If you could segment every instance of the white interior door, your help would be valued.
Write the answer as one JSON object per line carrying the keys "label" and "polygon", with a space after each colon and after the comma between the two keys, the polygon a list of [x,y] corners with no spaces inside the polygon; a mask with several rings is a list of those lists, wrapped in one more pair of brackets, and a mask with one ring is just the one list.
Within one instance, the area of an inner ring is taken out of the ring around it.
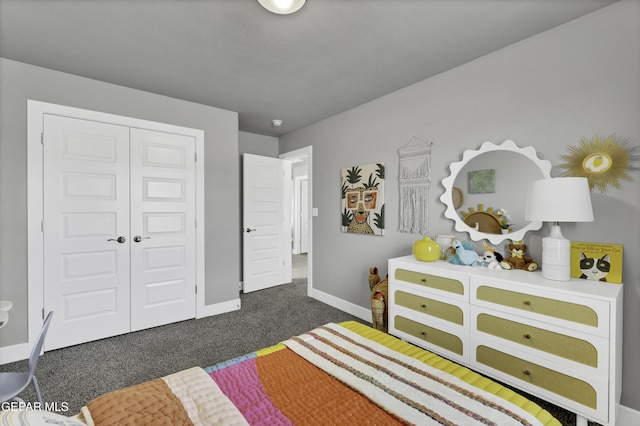
{"label": "white interior door", "polygon": [[249,292],[291,282],[291,187],[291,167],[285,160],[248,154],[243,154],[243,292]]}
{"label": "white interior door", "polygon": [[43,179],[43,241],[44,309],[56,311],[46,341],[47,350],[53,349],[128,332],[130,324],[129,283],[129,129],[125,127],[46,114],[44,118],[43,147],[44,162]]}
{"label": "white interior door", "polygon": [[195,317],[195,267],[196,245],[195,198],[195,137],[145,130],[131,129],[131,327],[132,331],[183,320]]}

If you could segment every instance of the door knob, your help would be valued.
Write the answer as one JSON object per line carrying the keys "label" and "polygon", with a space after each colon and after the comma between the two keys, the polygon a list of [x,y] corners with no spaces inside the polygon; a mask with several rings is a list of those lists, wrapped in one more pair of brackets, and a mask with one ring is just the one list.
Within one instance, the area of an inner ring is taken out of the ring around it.
{"label": "door knob", "polygon": [[150,239],[150,237],[142,237],[138,235],[137,235],[135,236],[134,236],[133,240],[136,242],[141,242],[143,238],[144,239]]}
{"label": "door knob", "polygon": [[256,231],[256,229],[248,228],[246,228],[246,232],[249,233],[255,231]]}
{"label": "door knob", "polygon": [[121,244],[126,242],[126,238],[124,236],[120,236],[116,239],[109,239],[106,241],[116,241]]}

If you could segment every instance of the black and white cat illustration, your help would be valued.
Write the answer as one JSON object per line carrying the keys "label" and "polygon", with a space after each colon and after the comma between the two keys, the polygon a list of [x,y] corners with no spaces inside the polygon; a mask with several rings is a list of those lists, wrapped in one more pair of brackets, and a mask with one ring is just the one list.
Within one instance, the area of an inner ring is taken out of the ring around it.
{"label": "black and white cat illustration", "polygon": [[610,270],[610,258],[609,254],[604,255],[603,257],[599,259],[588,257],[583,253],[580,253],[580,268],[582,272],[580,278],[584,279],[607,282],[606,277]]}

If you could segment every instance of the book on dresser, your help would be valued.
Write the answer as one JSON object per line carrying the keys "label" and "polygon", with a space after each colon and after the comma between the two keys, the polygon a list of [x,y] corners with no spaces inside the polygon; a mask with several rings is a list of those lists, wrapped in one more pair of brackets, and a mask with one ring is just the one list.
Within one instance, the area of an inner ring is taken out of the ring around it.
{"label": "book on dresser", "polygon": [[623,246],[620,244],[609,244],[586,242],[571,242],[570,261],[571,277],[619,284],[622,283],[622,272]]}
{"label": "book on dresser", "polygon": [[411,256],[389,259],[389,333],[576,413],[579,424],[591,420],[604,425],[613,425],[621,391],[622,317],[622,286],[581,279],[560,282],[543,279],[539,271],[501,270],[451,264],[445,261],[421,262]]}

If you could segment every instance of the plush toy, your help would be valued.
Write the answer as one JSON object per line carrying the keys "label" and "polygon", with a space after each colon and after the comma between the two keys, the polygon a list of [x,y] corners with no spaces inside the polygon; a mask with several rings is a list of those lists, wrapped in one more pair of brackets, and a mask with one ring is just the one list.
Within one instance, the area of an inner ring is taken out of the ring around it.
{"label": "plush toy", "polygon": [[510,255],[501,262],[500,263],[503,269],[522,269],[528,271],[534,271],[538,268],[538,264],[531,258],[525,255],[527,246],[519,242],[515,242],[508,245]]}
{"label": "plush toy", "polygon": [[475,251],[472,244],[466,241],[462,242],[459,240],[454,240],[452,244],[455,254],[449,257],[449,262],[455,264],[463,265],[476,266],[478,262],[479,255]]}
{"label": "plush toy", "polygon": [[371,267],[369,270],[369,276],[368,280],[371,292],[372,327],[376,329],[387,332],[388,328],[388,309],[387,305],[388,295],[388,275],[382,280],[379,279],[378,271],[378,267]]}
{"label": "plush toy", "polygon": [[500,263],[503,259],[503,256],[499,253],[495,251],[495,248],[491,247],[485,242],[483,244],[485,250],[483,254],[480,258],[480,262],[484,265],[489,269],[503,269]]}

